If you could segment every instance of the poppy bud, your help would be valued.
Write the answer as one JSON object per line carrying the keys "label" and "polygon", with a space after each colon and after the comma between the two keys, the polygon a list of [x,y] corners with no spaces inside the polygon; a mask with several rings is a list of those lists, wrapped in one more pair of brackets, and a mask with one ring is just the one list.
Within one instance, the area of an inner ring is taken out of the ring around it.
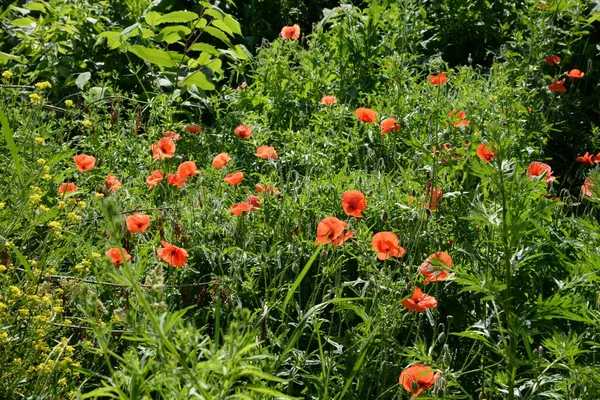
{"label": "poppy bud", "polygon": [[449,240],[448,241],[448,247],[452,247],[453,243],[454,243],[452,239],[451,239]]}
{"label": "poppy bud", "polygon": [[450,326],[453,320],[453,316],[452,315],[448,315],[447,317],[448,325]]}
{"label": "poppy bud", "polygon": [[480,228],[478,225],[475,229],[476,232],[480,232]]}
{"label": "poppy bud", "polygon": [[382,220],[384,224],[387,224],[388,220],[388,215],[386,211],[383,211],[382,216]]}
{"label": "poppy bud", "polygon": [[419,387],[418,383],[413,380],[411,383],[411,389],[412,393],[418,393],[419,391]]}

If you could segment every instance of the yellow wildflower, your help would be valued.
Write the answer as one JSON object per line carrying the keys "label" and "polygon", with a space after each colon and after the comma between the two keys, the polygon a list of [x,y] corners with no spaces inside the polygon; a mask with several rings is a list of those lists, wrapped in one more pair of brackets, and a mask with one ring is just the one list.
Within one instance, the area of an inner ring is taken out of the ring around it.
{"label": "yellow wildflower", "polygon": [[81,221],[82,217],[73,212],[71,212],[67,214],[67,219],[72,222],[77,222]]}
{"label": "yellow wildflower", "polygon": [[83,208],[85,208],[86,204],[84,201],[80,201],[77,203],[78,207]]}
{"label": "yellow wildflower", "polygon": [[72,321],[68,319],[65,319],[64,322],[65,325],[72,325]]}
{"label": "yellow wildflower", "polygon": [[67,380],[64,376],[63,378],[60,378],[57,382],[58,384],[63,386],[67,386]]}
{"label": "yellow wildflower", "polygon": [[9,289],[11,295],[15,297],[21,296],[22,292],[18,287],[14,286],[10,286]]}
{"label": "yellow wildflower", "polygon": [[[41,158],[37,160],[37,163],[40,165],[44,166],[46,162],[46,160],[42,158]],[[43,138],[39,138],[42,139],[43,142]],[[36,140],[37,142],[37,139]]]}
{"label": "yellow wildflower", "polygon": [[0,335],[0,341],[5,342],[8,340],[8,334],[6,332],[2,332]]}
{"label": "yellow wildflower", "polygon": [[48,223],[48,225],[49,227],[55,230],[60,230],[61,228],[61,224],[57,221],[52,221]]}
{"label": "yellow wildflower", "polygon": [[95,195],[96,199],[100,200],[100,199],[104,198],[104,194],[102,193],[96,193]]}
{"label": "yellow wildflower", "polygon": [[96,252],[92,252],[91,254],[94,259],[100,258],[101,256],[101,254]]}
{"label": "yellow wildflower", "polygon": [[2,77],[8,80],[8,79],[12,78],[13,74],[13,73],[7,70],[2,73]]}
{"label": "yellow wildflower", "polygon": [[65,202],[61,200],[61,201],[58,202],[58,208],[61,209],[65,208],[66,207],[66,203]]}
{"label": "yellow wildflower", "polygon": [[72,100],[68,99],[66,100],[65,101],[65,106],[68,107],[72,107],[74,106],[74,102]]}
{"label": "yellow wildflower", "polygon": [[52,179],[52,175],[48,174],[44,174],[43,176],[42,174],[42,178],[47,181],[51,180]]}
{"label": "yellow wildflower", "polygon": [[8,268],[5,265],[1,264],[0,265],[0,273],[1,273],[5,272]]}
{"label": "yellow wildflower", "polygon": [[[37,137],[34,139],[36,143],[40,145],[44,143],[45,142],[44,138],[40,137]],[[39,160],[38,161],[39,163]]]}
{"label": "yellow wildflower", "polygon": [[87,259],[82,259],[81,264],[85,265],[86,266],[90,266],[91,264],[91,262]]}
{"label": "yellow wildflower", "polygon": [[52,88],[52,87],[51,83],[47,81],[42,81],[44,82],[39,82],[34,85],[37,89],[42,90]]}
{"label": "yellow wildflower", "polygon": [[0,209],[3,209],[5,207],[6,203],[4,202],[0,202]]}
{"label": "yellow wildflower", "polygon": [[42,171],[40,171],[44,174],[48,174],[50,171],[50,167],[46,166],[43,166]]}
{"label": "yellow wildflower", "polygon": [[37,105],[41,104],[41,96],[35,93],[29,95],[31,105],[32,104]]}
{"label": "yellow wildflower", "polygon": [[30,204],[35,205],[39,204],[41,201],[42,196],[36,194],[34,195],[29,196],[29,200]]}
{"label": "yellow wildflower", "polygon": [[28,316],[30,312],[29,309],[20,309],[19,308],[18,313],[24,316]]}
{"label": "yellow wildflower", "polygon": [[90,120],[86,119],[87,120],[83,120],[82,123],[85,127],[90,127],[92,126],[92,122]]}
{"label": "yellow wildflower", "polygon": [[13,364],[16,366],[20,366],[22,363],[22,362],[21,358],[16,358],[13,360]]}

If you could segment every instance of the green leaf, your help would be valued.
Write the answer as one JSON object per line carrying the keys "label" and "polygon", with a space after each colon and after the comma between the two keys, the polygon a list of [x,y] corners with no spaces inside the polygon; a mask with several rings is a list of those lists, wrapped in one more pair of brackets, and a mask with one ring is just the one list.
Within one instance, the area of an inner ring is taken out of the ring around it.
{"label": "green leaf", "polygon": [[214,27],[209,26],[205,26],[207,27],[202,28],[205,32],[214,37],[222,41],[226,44],[231,47],[233,47],[233,46],[227,36],[220,30]]}
{"label": "green leaf", "polygon": [[31,3],[25,6],[25,8],[31,11],[38,11],[44,13],[46,12],[46,9],[44,5],[43,4],[34,2],[35,3]]}
{"label": "green leaf", "polygon": [[6,116],[2,110],[0,110],[0,121],[6,142],[12,157],[14,166],[20,181],[23,183],[22,165],[19,156],[17,148],[15,144],[13,136],[13,132],[9,124]]}
{"label": "green leaf", "polygon": [[293,296],[295,291],[298,287],[321,251],[321,247],[317,247],[317,248],[307,263],[294,282],[291,287],[286,296],[285,300],[284,300],[282,309],[285,314],[287,305]]}
{"label": "green leaf", "polygon": [[17,248],[13,245],[14,246],[11,246],[16,256],[19,260],[25,269],[29,277],[32,282],[35,282],[35,278],[32,271],[30,266],[27,260]]}
{"label": "green leaf", "polygon": [[15,56],[7,53],[1,52],[0,53],[0,64],[5,64],[9,62],[7,61],[13,60],[18,61],[21,59],[17,56]]}
{"label": "green leaf", "polygon": [[12,20],[9,24],[14,26],[27,27],[37,24],[35,20],[29,17],[24,17],[26,18],[19,18]]}
{"label": "green leaf", "polygon": [[89,72],[83,72],[85,73],[81,73],[77,78],[75,82],[76,86],[82,91],[85,85],[91,78],[91,73]]}
{"label": "green leaf", "polygon": [[219,50],[215,47],[209,44],[203,43],[195,43],[189,47],[188,51],[197,51],[206,52],[212,55],[220,55]]}
{"label": "green leaf", "polygon": [[244,387],[248,389],[255,392],[260,393],[269,397],[270,398],[274,398],[289,399],[293,400],[297,399],[297,398],[290,396],[273,389],[261,387],[247,386]]}
{"label": "green leaf", "polygon": [[151,48],[140,45],[133,45],[129,51],[146,61],[159,66],[164,67],[174,67],[175,63],[169,53],[165,51]]}
{"label": "green leaf", "polygon": [[223,22],[219,20],[213,20],[212,23],[213,26],[221,30],[226,33],[230,36],[233,37],[234,35],[230,28],[229,29],[228,25]]}
{"label": "green leaf", "polygon": [[241,28],[239,23],[232,16],[228,14],[226,14],[223,20],[223,21],[229,28],[233,33],[241,36],[242,34]]}
{"label": "green leaf", "polygon": [[197,71],[187,76],[180,84],[181,87],[189,86],[191,85],[195,85],[199,88],[206,91],[215,89],[215,85],[209,81],[205,74],[200,71]]}
{"label": "green leaf", "polygon": [[120,32],[112,31],[106,31],[99,34],[97,39],[96,44],[97,45],[101,43],[103,38],[106,38],[108,47],[112,50],[118,48],[122,43],[121,39],[120,38]]}
{"label": "green leaf", "polygon": [[161,16],[158,20],[157,24],[170,23],[186,23],[194,20],[200,18],[196,13],[187,11],[176,11]]}
{"label": "green leaf", "polygon": [[155,11],[149,11],[145,16],[145,21],[149,26],[153,27],[160,23],[159,22],[159,21],[162,15],[159,13]]}
{"label": "green leaf", "polygon": [[160,31],[158,35],[156,35],[155,40],[161,42],[165,42],[171,44],[183,39],[191,33],[191,29],[185,26],[181,25],[170,26],[166,27]]}

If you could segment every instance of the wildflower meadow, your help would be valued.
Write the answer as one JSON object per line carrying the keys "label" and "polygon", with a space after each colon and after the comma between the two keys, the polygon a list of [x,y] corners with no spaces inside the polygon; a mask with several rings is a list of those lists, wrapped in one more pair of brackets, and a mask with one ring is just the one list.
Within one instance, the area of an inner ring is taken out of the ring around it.
{"label": "wildflower meadow", "polygon": [[593,0],[308,0],[12,0],[0,6],[0,399],[486,399],[600,399],[600,90],[600,5]]}

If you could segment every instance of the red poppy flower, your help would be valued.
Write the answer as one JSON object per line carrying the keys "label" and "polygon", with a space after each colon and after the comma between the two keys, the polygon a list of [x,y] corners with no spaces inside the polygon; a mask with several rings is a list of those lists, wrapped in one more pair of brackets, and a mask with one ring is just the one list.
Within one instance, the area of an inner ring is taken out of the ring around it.
{"label": "red poppy flower", "polygon": [[375,111],[371,109],[367,108],[359,108],[355,111],[355,115],[362,121],[366,123],[376,123],[377,121],[377,115]]}
{"label": "red poppy flower", "polygon": [[495,159],[495,155],[493,151],[484,143],[481,143],[477,148],[477,154],[479,158],[487,163],[491,162]]}
{"label": "red poppy flower", "polygon": [[75,156],[73,158],[77,168],[80,172],[85,172],[94,169],[96,159],[92,156],[91,156],[83,154]]}
{"label": "red poppy flower", "polygon": [[397,123],[396,119],[392,118],[389,118],[382,121],[380,126],[382,127],[381,134],[382,136],[393,131],[394,130],[401,130],[402,126],[401,125]]}
{"label": "red poppy flower", "polygon": [[540,162],[532,162],[527,170],[527,176],[531,179],[535,176],[539,176],[545,173],[545,180],[547,184],[551,183],[556,179],[552,175],[551,167],[547,164]]}
{"label": "red poppy flower", "polygon": [[260,201],[261,201],[259,197],[254,195],[248,195],[247,200],[248,203],[254,208],[260,208]]}
{"label": "red poppy flower", "polygon": [[168,174],[167,177],[167,182],[171,185],[177,186],[181,189],[184,183],[185,184],[187,179],[183,177],[178,174]]}
{"label": "red poppy flower", "polygon": [[[110,258],[113,264],[117,266],[123,264],[123,260],[119,248],[111,248],[106,251],[105,255]],[[131,260],[132,256],[128,254],[126,250],[124,248],[123,250],[123,254],[124,254],[127,261]]]}
{"label": "red poppy flower", "polygon": [[295,24],[292,26],[287,26],[283,27],[281,31],[281,35],[282,39],[287,40],[291,39],[292,40],[297,40],[300,36],[301,31],[299,25]]}
{"label": "red poppy flower", "polygon": [[451,269],[453,265],[451,256],[443,251],[439,251],[432,254],[426,258],[419,268],[419,273],[426,276],[425,284],[432,282],[443,281],[447,280],[450,275],[447,269]]}
{"label": "red poppy flower", "polygon": [[360,218],[365,217],[360,213],[366,209],[366,198],[362,192],[355,190],[351,190],[344,193],[341,198],[342,206],[346,214],[350,216],[354,216]]}
{"label": "red poppy flower", "polygon": [[448,79],[445,73],[443,72],[442,72],[437,75],[432,75],[434,76],[429,77],[429,82],[434,85],[443,85]]}
{"label": "red poppy flower", "polygon": [[594,166],[595,164],[595,156],[593,155],[589,155],[589,152],[586,152],[585,155],[575,158],[577,159],[575,160],[581,162],[590,166]]}
{"label": "red poppy flower", "polygon": [[471,123],[464,118],[466,118],[466,114],[463,110],[459,111],[455,110],[453,110],[449,113],[449,117],[451,117],[453,121],[453,126],[457,128],[460,127],[467,126]]}
{"label": "red poppy flower", "polygon": [[327,217],[320,221],[317,228],[317,240],[314,246],[319,246],[333,242],[334,247],[343,244],[347,240],[353,236],[356,232],[348,232],[348,225],[344,222],[334,217]]}
{"label": "red poppy flower", "polygon": [[147,182],[149,188],[151,188],[155,186],[160,183],[163,179],[163,173],[159,170],[154,170],[150,175],[150,176],[146,178],[146,182]]}
{"label": "red poppy flower", "polygon": [[402,257],[405,253],[405,249],[399,246],[399,240],[396,234],[392,232],[379,232],[374,235],[372,239],[372,248],[378,253],[377,256],[379,260],[385,260],[391,257]]}
{"label": "red poppy flower", "polygon": [[243,173],[241,172],[237,172],[235,173],[226,175],[224,179],[224,181],[230,184],[235,186],[242,182],[243,178]]}
{"label": "red poppy flower", "polygon": [[554,79],[554,82],[548,86],[549,90],[553,92],[563,93],[567,91],[567,89],[563,86],[565,82],[565,81],[564,77],[561,81],[557,81],[556,76]]}
{"label": "red poppy flower", "polygon": [[126,218],[126,225],[129,232],[134,233],[142,233],[148,229],[150,225],[151,221],[149,216],[144,214],[132,214]]}
{"label": "red poppy flower", "polygon": [[250,127],[246,125],[241,125],[237,127],[236,127],[234,131],[235,135],[236,135],[242,139],[247,139],[251,137],[252,131],[251,127]]}
{"label": "red poppy flower", "polygon": [[185,131],[190,133],[197,134],[201,132],[202,130],[200,126],[196,124],[191,124],[193,125],[186,126],[184,129]]}
{"label": "red poppy flower", "polygon": [[237,216],[239,216],[244,212],[249,213],[252,211],[253,207],[249,202],[241,202],[243,203],[238,203],[231,206],[229,210],[229,212]]}
{"label": "red poppy flower", "polygon": [[591,197],[594,198],[593,191],[597,190],[595,185],[590,178],[591,177],[587,177],[584,181],[584,185],[582,186],[581,191],[583,196]]}
{"label": "red poppy flower", "polygon": [[545,60],[548,65],[553,66],[557,63],[560,63],[561,59],[559,56],[555,55],[553,55],[546,57]]}
{"label": "red poppy flower", "polygon": [[402,371],[399,377],[399,382],[403,387],[406,390],[411,394],[411,398],[415,398],[423,391],[434,385],[436,378],[440,376],[440,372],[434,373],[431,367],[425,366],[421,364],[416,364]]}
{"label": "red poppy flower", "polygon": [[162,137],[157,144],[151,145],[151,149],[153,152],[153,158],[156,160],[161,160],[167,158],[172,158],[175,152],[176,146],[174,142],[171,138],[167,137]]}
{"label": "red poppy flower", "polygon": [[262,145],[257,148],[257,150],[255,154],[256,156],[265,160],[278,158],[278,156],[276,151],[274,147],[269,146],[265,145]]}
{"label": "red poppy flower", "polygon": [[426,203],[425,206],[431,210],[432,211],[433,211],[438,208],[437,207],[439,203],[439,202],[443,197],[443,193],[439,188],[438,190],[437,188],[432,190],[431,197]]}
{"label": "red poppy flower", "polygon": [[104,179],[108,188],[108,190],[115,191],[121,188],[121,184],[117,176],[110,174]]}
{"label": "red poppy flower", "polygon": [[170,265],[174,267],[181,267],[185,265],[187,261],[187,258],[189,255],[185,249],[174,246],[170,244],[165,241],[162,241],[163,248],[157,249],[157,254],[159,258],[166,262]]}
{"label": "red poppy flower", "polygon": [[64,195],[68,193],[73,192],[78,190],[78,188],[75,184],[66,182],[64,183],[63,183],[59,186],[58,191],[61,195]]}
{"label": "red poppy flower", "polygon": [[574,69],[565,74],[570,78],[575,79],[581,79],[583,78],[585,74],[581,71],[577,69]]}
{"label": "red poppy flower", "polygon": [[277,187],[269,185],[266,185],[266,187],[259,183],[255,185],[256,190],[260,193],[274,194],[276,198],[280,197],[280,193],[277,188]]}
{"label": "red poppy flower", "polygon": [[186,161],[182,163],[181,163],[178,168],[177,170],[177,174],[181,177],[185,179],[189,177],[191,177],[199,173],[196,166],[195,162],[191,161]]}
{"label": "red poppy flower", "polygon": [[214,157],[212,164],[214,168],[219,169],[223,168],[231,159],[227,153],[223,152]]}
{"label": "red poppy flower", "polygon": [[413,293],[411,297],[402,301],[402,305],[412,311],[423,312],[427,309],[434,309],[437,305],[437,301],[435,297],[428,295],[423,293],[421,289],[415,286]]}
{"label": "red poppy flower", "polygon": [[163,136],[171,139],[174,141],[178,140],[180,139],[180,135],[178,133],[171,131],[166,131]]}
{"label": "red poppy flower", "polygon": [[323,96],[321,102],[322,105],[331,105],[337,103],[337,99],[335,96],[331,95],[327,96]]}
{"label": "red poppy flower", "polygon": [[600,163],[600,153],[597,154],[597,155],[593,157],[594,162],[596,163]]}

